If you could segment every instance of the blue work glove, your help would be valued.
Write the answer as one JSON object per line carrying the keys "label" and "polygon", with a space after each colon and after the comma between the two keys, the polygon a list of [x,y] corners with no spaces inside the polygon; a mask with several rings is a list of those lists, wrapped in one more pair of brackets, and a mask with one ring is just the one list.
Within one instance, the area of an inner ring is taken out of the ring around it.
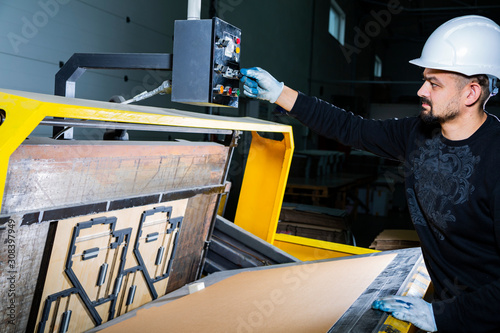
{"label": "blue work glove", "polygon": [[264,100],[266,100],[274,104],[278,98],[283,90],[284,83],[278,81],[271,75],[266,71],[258,67],[254,67],[249,69],[243,68],[240,71],[243,75],[240,80],[244,83],[244,94],[247,96]]}
{"label": "blue work glove", "polygon": [[400,296],[390,296],[373,301],[372,308],[391,313],[394,318],[411,323],[421,329],[428,332],[436,332],[437,328],[434,317],[433,309],[431,304],[418,297]]}

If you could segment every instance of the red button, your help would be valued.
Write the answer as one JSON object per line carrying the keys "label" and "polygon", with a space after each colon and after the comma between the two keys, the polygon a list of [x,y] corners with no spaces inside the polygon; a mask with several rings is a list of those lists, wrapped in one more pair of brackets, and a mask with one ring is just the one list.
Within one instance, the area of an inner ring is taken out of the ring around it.
{"label": "red button", "polygon": [[236,44],[240,44],[241,41],[240,38],[236,38]]}

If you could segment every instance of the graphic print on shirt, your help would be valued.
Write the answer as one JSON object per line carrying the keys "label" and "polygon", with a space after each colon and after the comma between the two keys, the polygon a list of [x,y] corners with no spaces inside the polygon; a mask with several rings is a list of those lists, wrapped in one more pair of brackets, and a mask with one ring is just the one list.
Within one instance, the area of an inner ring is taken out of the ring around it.
{"label": "graphic print on shirt", "polygon": [[415,183],[414,190],[407,189],[409,209],[416,224],[425,226],[427,221],[431,229],[439,239],[444,239],[443,232],[449,224],[455,222],[456,218],[452,213],[450,208],[454,205],[462,204],[468,200],[470,195],[474,190],[474,186],[470,184],[469,180],[480,160],[480,156],[473,156],[469,146],[451,147],[445,145],[438,135],[432,139],[426,140],[425,145],[419,148],[419,153],[412,161]]}

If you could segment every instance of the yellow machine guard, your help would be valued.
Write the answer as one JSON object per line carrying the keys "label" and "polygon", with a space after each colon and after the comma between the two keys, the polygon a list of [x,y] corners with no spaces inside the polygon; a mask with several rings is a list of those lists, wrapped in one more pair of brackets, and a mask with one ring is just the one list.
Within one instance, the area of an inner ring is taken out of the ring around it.
{"label": "yellow machine guard", "polygon": [[[191,112],[142,106],[111,103],[8,90],[1,90],[0,95],[0,108],[5,114],[5,120],[0,126],[0,208],[3,197],[8,166],[10,156],[18,147],[46,117],[55,117],[103,121],[199,128],[222,129],[252,132],[252,141],[236,215],[235,223],[267,241],[272,243],[280,211],[294,147],[291,126],[278,124],[257,119],[215,116]],[[282,133],[284,137],[282,141],[263,138],[256,132],[271,132]],[[255,209],[257,203],[260,209]]]}

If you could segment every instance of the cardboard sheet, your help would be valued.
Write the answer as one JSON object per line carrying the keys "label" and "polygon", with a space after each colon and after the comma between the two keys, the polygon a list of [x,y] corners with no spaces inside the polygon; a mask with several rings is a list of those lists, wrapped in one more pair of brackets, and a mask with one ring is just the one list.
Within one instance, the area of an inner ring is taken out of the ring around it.
{"label": "cardboard sheet", "polygon": [[195,293],[161,306],[137,311],[136,316],[118,323],[99,332],[107,333],[122,332],[233,332],[241,333],[262,332],[327,332],[351,305],[394,258],[396,254],[383,255],[300,265],[261,270],[242,272]]}

